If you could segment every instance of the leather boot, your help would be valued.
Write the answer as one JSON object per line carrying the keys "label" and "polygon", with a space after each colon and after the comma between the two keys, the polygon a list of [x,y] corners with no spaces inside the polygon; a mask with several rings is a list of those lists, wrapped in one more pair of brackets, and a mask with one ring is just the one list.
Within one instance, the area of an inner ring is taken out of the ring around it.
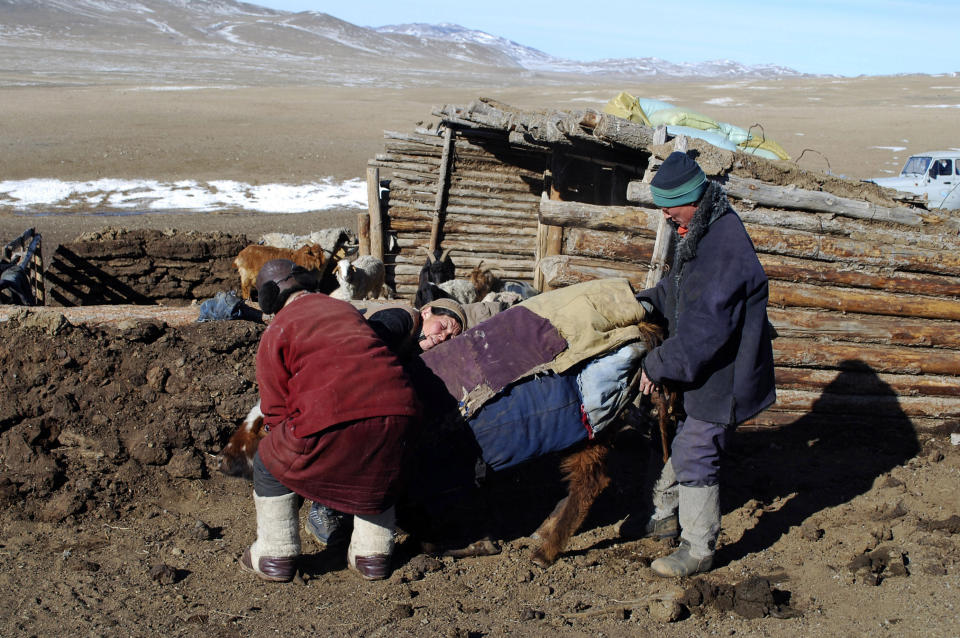
{"label": "leather boot", "polygon": [[354,527],[348,552],[348,566],[367,580],[383,580],[390,574],[390,562],[394,544],[395,508],[392,507],[382,513],[373,515],[354,515]]}
{"label": "leather boot", "polygon": [[681,485],[679,489],[679,521],[682,532],[680,548],[669,556],[657,559],[651,565],[652,570],[659,576],[668,577],[686,576],[707,571],[711,568],[720,527],[719,486],[689,487]]}
{"label": "leather boot", "polygon": [[254,494],[257,523],[257,539],[243,554],[240,560],[240,567],[245,571],[254,573],[263,580],[279,582],[289,582],[296,574],[296,560],[300,553],[300,542],[298,512],[299,508],[299,496],[292,492],[284,496],[262,497]]}

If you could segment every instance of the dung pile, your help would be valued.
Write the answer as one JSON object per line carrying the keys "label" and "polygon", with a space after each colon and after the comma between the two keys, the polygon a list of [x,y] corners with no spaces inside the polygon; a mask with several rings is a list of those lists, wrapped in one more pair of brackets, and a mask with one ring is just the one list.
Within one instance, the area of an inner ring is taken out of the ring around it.
{"label": "dung pile", "polygon": [[127,320],[114,327],[11,319],[0,323],[0,454],[0,502],[21,517],[55,521],[74,514],[93,511],[108,514],[143,487],[139,480],[153,468],[161,468],[172,477],[200,478],[208,474],[209,455],[217,453],[256,399],[254,356],[263,325],[246,321],[214,321],[173,328],[158,320]]}

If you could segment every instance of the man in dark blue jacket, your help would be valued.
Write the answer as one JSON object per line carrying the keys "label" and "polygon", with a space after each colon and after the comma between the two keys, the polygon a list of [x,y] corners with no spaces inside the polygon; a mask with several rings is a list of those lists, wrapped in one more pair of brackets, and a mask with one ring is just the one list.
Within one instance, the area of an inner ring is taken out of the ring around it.
{"label": "man in dark blue jacket", "polygon": [[671,446],[671,456],[654,488],[654,513],[645,529],[646,535],[665,538],[681,536],[681,545],[675,553],[652,562],[651,568],[661,577],[683,576],[710,570],[720,527],[719,492],[719,460],[734,427],[775,402],[774,369],[770,332],[766,309],[768,294],[767,278],[741,221],[729,204],[721,185],[710,181],[695,161],[682,152],[673,152],[661,166],[650,185],[653,198],[676,231],[673,266],[656,287],[638,293],[637,298],[668,328],[668,338],[644,358],[640,387],[646,395],[662,382],[683,393],[684,416]]}

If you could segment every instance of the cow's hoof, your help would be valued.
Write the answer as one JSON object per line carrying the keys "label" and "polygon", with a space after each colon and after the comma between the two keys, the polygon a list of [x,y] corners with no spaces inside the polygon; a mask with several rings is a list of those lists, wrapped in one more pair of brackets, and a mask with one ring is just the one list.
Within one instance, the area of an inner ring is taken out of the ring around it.
{"label": "cow's hoof", "polygon": [[539,548],[531,553],[530,559],[535,564],[544,569],[550,567],[556,560],[556,556],[551,557],[547,555],[543,548]]}

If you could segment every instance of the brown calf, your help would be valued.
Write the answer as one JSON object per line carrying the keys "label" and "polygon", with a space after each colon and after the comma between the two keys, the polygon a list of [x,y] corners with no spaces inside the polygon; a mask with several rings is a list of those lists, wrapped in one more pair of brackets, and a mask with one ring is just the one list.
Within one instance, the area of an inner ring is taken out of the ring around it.
{"label": "brown calf", "polygon": [[[561,463],[569,491],[539,527],[535,535],[540,539],[540,545],[531,552],[530,559],[539,566],[546,567],[556,561],[570,539],[584,521],[593,503],[610,482],[605,461],[610,449],[612,440],[621,425],[614,424],[608,427],[601,436],[565,457]],[[221,452],[219,469],[228,475],[252,478],[253,457],[260,439],[267,434],[263,427],[263,416],[258,402]],[[666,459],[670,434],[676,415],[675,408],[677,396],[661,388],[650,397],[656,412]],[[483,543],[474,543],[467,549],[447,553],[459,557],[483,555],[497,552]],[[636,386],[639,374],[632,385]]]}

